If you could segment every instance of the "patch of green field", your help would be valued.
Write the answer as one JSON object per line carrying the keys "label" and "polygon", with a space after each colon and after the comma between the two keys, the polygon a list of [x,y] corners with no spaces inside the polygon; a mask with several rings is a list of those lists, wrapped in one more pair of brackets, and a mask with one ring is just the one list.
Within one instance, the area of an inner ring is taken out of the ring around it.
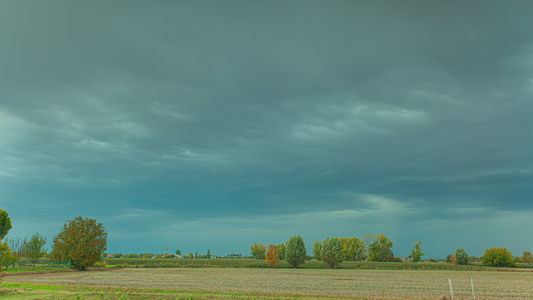
{"label": "patch of green field", "polygon": [[4,272],[14,274],[19,273],[36,272],[51,271],[64,270],[68,270],[68,268],[60,267],[47,267],[43,268],[24,268],[10,269],[2,270],[2,272]]}
{"label": "patch of green field", "polygon": [[[185,300],[190,299],[240,299],[244,300],[251,299],[257,300],[276,299],[284,300],[289,299],[295,299],[295,297],[272,297],[257,295],[247,295],[238,293],[196,290],[176,290],[141,288],[119,288],[97,287],[79,287],[25,283],[2,283],[0,286],[0,298],[3,299],[17,300],[22,299],[26,300],[41,299],[181,299]],[[310,300],[315,298],[306,298]]]}

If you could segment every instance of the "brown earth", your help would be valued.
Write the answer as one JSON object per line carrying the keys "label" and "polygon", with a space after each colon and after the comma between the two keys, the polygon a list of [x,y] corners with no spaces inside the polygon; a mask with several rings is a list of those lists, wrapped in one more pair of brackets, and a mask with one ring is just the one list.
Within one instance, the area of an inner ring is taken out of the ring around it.
{"label": "brown earth", "polygon": [[533,272],[448,271],[381,270],[275,269],[242,269],[216,268],[194,269],[187,268],[165,269],[138,269],[133,268],[110,271],[95,271],[3,277],[4,281],[76,286],[91,286],[157,288],[180,290],[194,290],[231,292],[254,295],[279,296],[292,296],[296,295],[320,297],[336,296],[345,298],[358,297],[409,298],[429,298],[436,299],[443,295],[449,295],[448,279],[452,279],[455,299],[471,299],[472,295],[470,279],[474,280],[475,294],[477,299],[533,299]]}

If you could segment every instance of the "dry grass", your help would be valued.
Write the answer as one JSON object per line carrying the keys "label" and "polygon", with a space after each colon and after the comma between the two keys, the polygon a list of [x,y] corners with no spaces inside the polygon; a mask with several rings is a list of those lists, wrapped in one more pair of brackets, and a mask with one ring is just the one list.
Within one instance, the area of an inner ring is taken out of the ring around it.
{"label": "dry grass", "polygon": [[173,289],[174,290],[196,290],[240,293],[249,295],[280,296],[336,297],[347,298],[357,297],[374,298],[422,298],[437,299],[442,295],[449,295],[448,278],[453,279],[455,299],[471,299],[470,278],[474,278],[477,299],[533,299],[533,272],[439,271],[383,270],[274,269],[196,269],[180,268],[178,269],[125,269],[113,271],[99,271],[5,277],[4,281],[77,286],[100,286]]}

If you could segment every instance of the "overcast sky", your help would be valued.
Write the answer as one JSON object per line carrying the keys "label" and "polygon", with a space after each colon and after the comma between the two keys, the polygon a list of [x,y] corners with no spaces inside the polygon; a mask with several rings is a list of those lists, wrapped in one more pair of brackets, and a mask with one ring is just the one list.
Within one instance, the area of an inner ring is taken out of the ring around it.
{"label": "overcast sky", "polygon": [[108,252],[130,253],[175,251],[249,254],[252,243],[277,244],[301,234],[310,253],[314,242],[330,237],[383,233],[393,241],[395,256],[408,256],[414,241],[421,240],[427,257],[442,258],[461,246],[471,255],[482,255],[485,248],[506,246],[515,254],[533,250],[533,33],[532,1],[67,1],[6,1],[0,1],[0,207],[9,212],[13,225],[10,237],[28,237],[37,232],[51,240],[65,222],[81,215],[103,223],[108,232]]}

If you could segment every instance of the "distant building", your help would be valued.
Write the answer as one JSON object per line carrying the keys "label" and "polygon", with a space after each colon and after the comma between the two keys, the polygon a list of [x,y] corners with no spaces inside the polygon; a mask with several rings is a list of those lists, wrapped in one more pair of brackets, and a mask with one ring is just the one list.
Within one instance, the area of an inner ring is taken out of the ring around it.
{"label": "distant building", "polygon": [[233,253],[231,254],[227,254],[227,258],[241,258],[242,256],[241,254],[237,254]]}

